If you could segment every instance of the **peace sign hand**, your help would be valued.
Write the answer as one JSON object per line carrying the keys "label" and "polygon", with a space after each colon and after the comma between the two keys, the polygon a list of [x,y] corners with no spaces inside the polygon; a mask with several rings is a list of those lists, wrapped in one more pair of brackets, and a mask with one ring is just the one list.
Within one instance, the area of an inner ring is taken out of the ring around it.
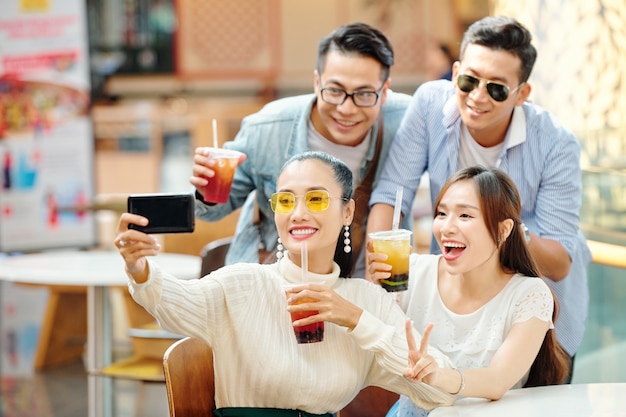
{"label": "peace sign hand", "polygon": [[429,323],[426,327],[422,336],[418,350],[413,333],[412,321],[407,318],[405,323],[407,343],[409,350],[408,366],[403,375],[408,379],[417,382],[423,382],[432,385],[436,385],[437,373],[439,367],[434,357],[428,354],[428,342],[434,323]]}

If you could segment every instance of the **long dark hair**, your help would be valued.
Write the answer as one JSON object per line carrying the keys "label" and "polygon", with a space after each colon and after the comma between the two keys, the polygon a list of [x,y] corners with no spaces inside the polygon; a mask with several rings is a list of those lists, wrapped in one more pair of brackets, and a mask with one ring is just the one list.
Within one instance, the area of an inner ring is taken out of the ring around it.
{"label": "long dark hair", "polygon": [[[461,170],[448,180],[440,192],[435,204],[437,208],[442,197],[452,184],[466,180],[472,181],[476,186],[486,227],[495,243],[500,247],[499,261],[503,269],[512,273],[518,273],[530,277],[541,277],[541,273],[527,246],[523,229],[521,223],[521,201],[519,193],[515,185],[508,175],[499,169],[491,169],[480,166],[473,166]],[[531,367],[525,387],[561,384],[569,374],[570,362],[569,357],[558,343],[553,329],[549,329],[546,334],[541,347]],[[499,223],[507,219],[513,219],[514,225],[507,239],[500,243],[499,228]],[[556,322],[559,311],[558,301],[553,292],[554,306],[552,321]]]}
{"label": "long dark hair", "polygon": [[[353,195],[353,184],[352,186],[353,176],[351,170],[344,162],[333,156],[327,153],[319,151],[310,151],[297,154],[286,161],[281,169],[281,172],[289,165],[295,162],[299,162],[314,159],[326,164],[332,170],[335,179],[341,187],[342,191],[343,204],[346,205]],[[340,277],[348,277],[351,272],[353,265],[353,260],[352,253],[346,253],[344,250],[344,231],[343,227],[339,232],[337,244],[335,251],[334,260],[340,267]]]}

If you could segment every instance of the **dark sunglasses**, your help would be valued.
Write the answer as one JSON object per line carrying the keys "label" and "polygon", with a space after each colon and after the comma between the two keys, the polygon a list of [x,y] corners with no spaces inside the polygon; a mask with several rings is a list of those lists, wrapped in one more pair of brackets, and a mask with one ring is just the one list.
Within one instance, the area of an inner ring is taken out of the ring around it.
{"label": "dark sunglasses", "polygon": [[492,99],[498,102],[502,102],[508,99],[509,95],[521,87],[524,83],[519,84],[514,90],[510,90],[508,86],[504,84],[469,75],[465,74],[462,74],[457,77],[457,84],[460,90],[466,93],[468,93],[479,87],[481,81],[485,81],[487,91]]}

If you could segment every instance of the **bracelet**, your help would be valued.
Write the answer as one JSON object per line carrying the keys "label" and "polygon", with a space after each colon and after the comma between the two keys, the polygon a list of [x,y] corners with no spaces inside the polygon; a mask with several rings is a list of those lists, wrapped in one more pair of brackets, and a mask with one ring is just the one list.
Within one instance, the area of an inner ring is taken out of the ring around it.
{"label": "bracelet", "polygon": [[452,393],[449,394],[453,395],[458,395],[464,390],[465,386],[465,380],[463,370],[456,368],[453,369],[455,370],[460,374],[461,380],[459,388],[456,392]]}

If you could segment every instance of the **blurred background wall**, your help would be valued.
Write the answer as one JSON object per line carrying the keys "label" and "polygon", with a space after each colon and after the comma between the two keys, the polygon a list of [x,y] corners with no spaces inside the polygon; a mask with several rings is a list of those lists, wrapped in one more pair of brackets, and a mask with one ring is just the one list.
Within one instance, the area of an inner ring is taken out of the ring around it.
{"label": "blurred background wall", "polygon": [[[430,58],[432,45],[444,44],[456,55],[461,35],[468,24],[488,13],[488,1],[448,0],[329,0],[307,1],[269,0],[130,0],[90,0],[90,30],[96,82],[106,94],[127,96],[152,94],[215,94],[223,91],[278,96],[311,90],[318,40],[339,25],[354,21],[362,21],[376,26],[387,34],[396,49],[396,64],[392,71],[395,88],[412,92],[420,82],[439,75]],[[161,19],[163,24],[150,23],[158,20],[154,16],[165,11],[175,16],[174,20]],[[150,77],[133,77],[142,74]]]}

